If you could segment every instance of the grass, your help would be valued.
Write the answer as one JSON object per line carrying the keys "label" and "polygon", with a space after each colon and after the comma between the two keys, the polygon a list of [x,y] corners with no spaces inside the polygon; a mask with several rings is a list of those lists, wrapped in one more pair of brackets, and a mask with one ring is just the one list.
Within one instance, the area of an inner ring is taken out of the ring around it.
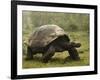
{"label": "grass", "polygon": [[[48,63],[42,63],[41,58],[42,55],[40,54],[35,55],[33,60],[28,60],[30,61],[25,60],[23,56],[23,62],[22,67],[26,69],[31,68],[39,68],[54,67],[65,67],[72,66],[70,67],[75,66],[84,66],[89,65],[89,37],[88,33],[83,31],[84,32],[71,32],[67,33],[71,35],[69,35],[71,39],[71,40],[77,42],[79,42],[83,45],[81,47],[77,49],[79,53],[79,55],[81,59],[80,61],[75,61],[67,60],[64,64],[65,59],[68,55],[68,52],[66,51],[60,53],[56,52],[54,56],[52,58]],[[25,39],[26,39],[26,37],[28,36],[24,35]]]}

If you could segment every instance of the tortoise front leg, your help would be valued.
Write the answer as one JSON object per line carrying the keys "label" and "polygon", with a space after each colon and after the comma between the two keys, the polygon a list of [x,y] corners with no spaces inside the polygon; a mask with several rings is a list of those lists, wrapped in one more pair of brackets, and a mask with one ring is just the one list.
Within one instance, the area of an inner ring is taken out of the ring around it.
{"label": "tortoise front leg", "polygon": [[43,62],[46,63],[51,59],[55,52],[55,50],[53,46],[50,46],[48,50],[47,49],[46,54],[45,52],[42,58]]}
{"label": "tortoise front leg", "polygon": [[69,58],[72,60],[80,60],[80,58],[78,52],[76,48],[72,47],[73,48],[68,49],[69,54]]}
{"label": "tortoise front leg", "polygon": [[82,45],[80,43],[70,42],[68,43],[67,43],[66,47],[67,51],[68,49],[69,55],[66,59],[76,60],[80,60],[80,58],[78,52],[76,48],[78,48]]}

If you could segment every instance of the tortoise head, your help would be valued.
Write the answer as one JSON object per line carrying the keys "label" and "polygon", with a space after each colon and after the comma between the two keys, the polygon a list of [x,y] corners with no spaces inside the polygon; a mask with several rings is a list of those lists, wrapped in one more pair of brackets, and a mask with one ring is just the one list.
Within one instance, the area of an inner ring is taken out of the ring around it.
{"label": "tortoise head", "polygon": [[65,47],[67,50],[73,48],[79,48],[81,45],[81,43],[69,42],[70,43],[66,43]]}
{"label": "tortoise head", "polygon": [[78,48],[81,47],[81,43],[79,43],[71,42],[71,46]]}

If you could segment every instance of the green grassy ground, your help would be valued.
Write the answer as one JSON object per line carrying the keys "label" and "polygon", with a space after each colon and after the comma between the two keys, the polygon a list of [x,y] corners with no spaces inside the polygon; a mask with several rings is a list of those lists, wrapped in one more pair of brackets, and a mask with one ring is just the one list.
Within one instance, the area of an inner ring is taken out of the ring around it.
{"label": "green grassy ground", "polygon": [[79,55],[81,59],[80,61],[73,61],[67,60],[64,64],[65,59],[68,55],[68,52],[67,51],[61,52],[60,53],[56,52],[54,56],[52,58],[48,63],[42,63],[41,60],[41,54],[39,54],[35,55],[33,60],[26,61],[23,56],[23,62],[22,67],[27,69],[28,68],[38,68],[53,67],[63,67],[72,66],[70,67],[75,66],[84,66],[89,65],[89,37],[88,32],[83,32],[85,31],[81,32],[83,31],[79,32],[70,32],[68,33],[70,38],[71,38],[71,41],[79,42],[83,45],[78,49],[77,49],[79,53]]}

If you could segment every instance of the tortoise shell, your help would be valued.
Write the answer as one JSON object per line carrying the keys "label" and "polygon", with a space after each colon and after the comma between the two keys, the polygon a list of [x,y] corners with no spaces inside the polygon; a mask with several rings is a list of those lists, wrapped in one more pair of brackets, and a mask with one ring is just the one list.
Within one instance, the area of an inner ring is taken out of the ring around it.
{"label": "tortoise shell", "polygon": [[32,47],[44,47],[56,39],[60,36],[67,35],[64,30],[60,27],[56,25],[44,25],[39,27],[31,34],[31,35],[28,42],[28,45]]}

